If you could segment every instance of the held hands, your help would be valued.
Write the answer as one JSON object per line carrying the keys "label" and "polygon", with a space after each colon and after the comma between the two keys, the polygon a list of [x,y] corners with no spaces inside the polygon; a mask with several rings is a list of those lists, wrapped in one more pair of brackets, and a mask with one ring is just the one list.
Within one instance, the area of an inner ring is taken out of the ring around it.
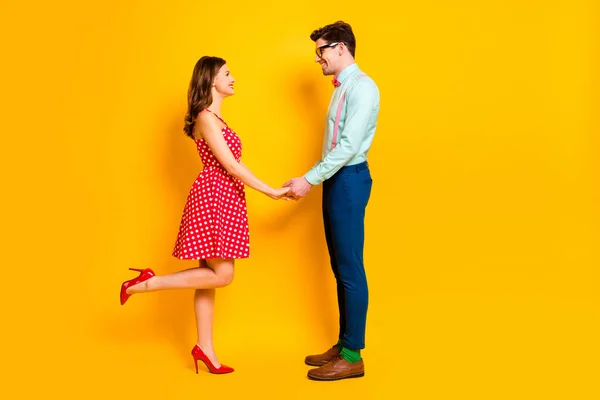
{"label": "held hands", "polygon": [[285,188],[289,188],[289,193],[288,191],[285,198],[290,199],[297,200],[307,195],[312,188],[312,184],[311,184],[303,177],[299,177],[288,180],[283,186]]}
{"label": "held hands", "polygon": [[300,177],[291,179],[284,184],[282,188],[272,189],[270,193],[266,194],[273,199],[277,200],[281,199],[290,200],[297,200],[307,195],[312,188],[312,185],[303,177]]}
{"label": "held hands", "polygon": [[266,194],[273,199],[278,200],[284,198],[289,201],[289,198],[287,198],[288,192],[290,191],[290,187],[283,187],[281,188],[272,189],[270,193]]}

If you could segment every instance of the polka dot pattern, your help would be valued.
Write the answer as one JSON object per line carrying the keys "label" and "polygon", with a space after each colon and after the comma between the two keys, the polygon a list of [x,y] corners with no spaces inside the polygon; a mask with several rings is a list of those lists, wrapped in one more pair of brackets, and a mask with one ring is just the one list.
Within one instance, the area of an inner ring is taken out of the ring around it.
{"label": "polka dot pattern", "polygon": [[[178,235],[172,255],[180,259],[212,259],[217,258],[228,259],[249,258],[249,231],[245,193],[245,189],[243,183],[229,174],[215,157],[204,139],[196,140],[197,148],[204,167],[192,186],[184,208]],[[240,139],[232,129],[227,126],[222,129],[223,135],[236,160],[240,160],[242,147]]]}

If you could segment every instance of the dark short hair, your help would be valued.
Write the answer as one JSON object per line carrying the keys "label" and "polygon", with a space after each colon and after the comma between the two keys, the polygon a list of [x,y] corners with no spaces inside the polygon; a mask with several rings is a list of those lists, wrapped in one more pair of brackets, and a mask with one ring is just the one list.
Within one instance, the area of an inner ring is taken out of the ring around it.
{"label": "dark short hair", "polygon": [[355,57],[356,40],[352,28],[349,24],[342,21],[339,21],[325,26],[315,30],[311,33],[310,38],[315,42],[321,38],[329,43],[338,42],[343,42],[350,52],[353,57]]}

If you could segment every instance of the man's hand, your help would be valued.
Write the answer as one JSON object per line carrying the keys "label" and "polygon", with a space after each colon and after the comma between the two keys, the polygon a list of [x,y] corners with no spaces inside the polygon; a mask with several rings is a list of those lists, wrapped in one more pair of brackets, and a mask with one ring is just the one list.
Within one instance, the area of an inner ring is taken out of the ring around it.
{"label": "man's hand", "polygon": [[287,196],[296,200],[305,196],[311,190],[312,186],[304,177],[299,177],[288,180],[282,187],[289,187],[291,188],[287,195]]}

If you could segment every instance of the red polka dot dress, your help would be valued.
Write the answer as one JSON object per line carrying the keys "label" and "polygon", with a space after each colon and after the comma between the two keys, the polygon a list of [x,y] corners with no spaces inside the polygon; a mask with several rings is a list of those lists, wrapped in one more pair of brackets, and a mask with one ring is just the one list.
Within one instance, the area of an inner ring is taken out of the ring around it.
{"label": "red polka dot dress", "polygon": [[[204,167],[192,186],[185,205],[175,246],[172,255],[180,259],[233,259],[249,257],[249,232],[244,183],[230,175],[215,157],[203,138],[195,141]],[[229,148],[238,162],[240,161],[242,146],[240,138],[221,118],[215,114],[226,126],[221,130]]]}

